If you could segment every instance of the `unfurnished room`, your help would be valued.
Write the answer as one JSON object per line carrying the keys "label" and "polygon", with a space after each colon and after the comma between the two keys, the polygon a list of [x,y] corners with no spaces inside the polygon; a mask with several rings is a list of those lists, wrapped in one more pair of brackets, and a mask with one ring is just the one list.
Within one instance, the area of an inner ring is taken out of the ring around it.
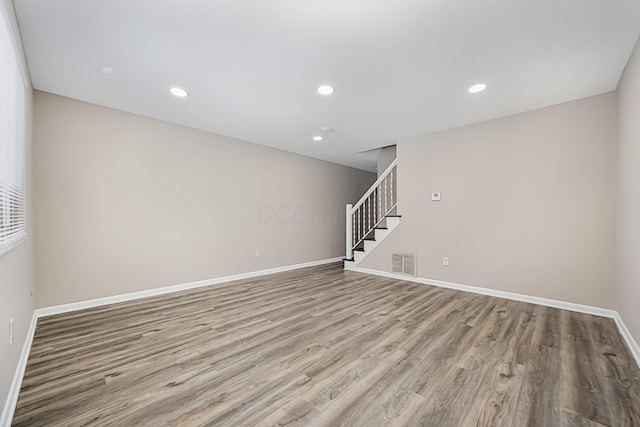
{"label": "unfurnished room", "polygon": [[557,427],[640,426],[640,0],[398,0],[210,0],[0,0],[0,427],[48,426],[298,426]]}

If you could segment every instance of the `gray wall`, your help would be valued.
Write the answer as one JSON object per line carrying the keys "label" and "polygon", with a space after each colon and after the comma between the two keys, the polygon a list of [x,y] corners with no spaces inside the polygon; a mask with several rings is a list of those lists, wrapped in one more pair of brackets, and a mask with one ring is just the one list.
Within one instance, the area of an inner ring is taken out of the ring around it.
{"label": "gray wall", "polygon": [[[38,207],[36,214],[36,305],[42,307],[143,290],[340,256],[344,256],[344,204],[355,202],[375,179],[374,174],[74,100],[37,91],[34,95],[35,190]],[[255,250],[260,249],[263,255],[256,259]]]}
{"label": "gray wall", "polygon": [[380,151],[377,158],[377,176],[379,177],[389,166],[396,158],[396,147],[394,144],[393,146],[383,147]]}
{"label": "gray wall", "polygon": [[617,309],[636,340],[640,344],[640,176],[640,44],[637,44],[618,86],[618,127],[619,147],[618,166],[619,170],[618,181],[618,208],[617,227],[618,245],[617,284]]}
{"label": "gray wall", "polygon": [[[610,93],[581,100],[404,141],[398,142],[398,213],[403,216],[400,226],[359,266],[385,271],[391,270],[391,254],[394,250],[417,253],[418,276],[614,309],[614,222],[616,138],[616,95]],[[431,202],[430,192],[442,192],[442,202]],[[442,266],[443,256],[449,257],[449,267]]]}
{"label": "gray wall", "polygon": [[[30,86],[27,90],[27,121],[26,125],[27,133],[27,169],[26,173],[27,183],[27,224],[29,239],[13,250],[0,258],[0,404],[3,408],[11,384],[32,316],[33,306],[31,291],[33,285],[32,274],[32,238],[31,215],[32,211],[30,170],[31,166],[31,90]],[[20,43],[20,39],[11,0],[1,0],[11,20],[11,27],[14,38]],[[12,317],[15,321],[15,341],[13,345],[9,345],[9,322]],[[20,51],[22,65],[26,71],[24,57]]]}

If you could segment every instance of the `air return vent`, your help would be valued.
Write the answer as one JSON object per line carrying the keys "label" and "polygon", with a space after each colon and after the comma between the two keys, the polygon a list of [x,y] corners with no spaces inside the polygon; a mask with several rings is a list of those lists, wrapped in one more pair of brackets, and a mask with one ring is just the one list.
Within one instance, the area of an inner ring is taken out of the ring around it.
{"label": "air return vent", "polygon": [[397,252],[392,254],[392,272],[412,276],[416,276],[416,253],[401,253]]}

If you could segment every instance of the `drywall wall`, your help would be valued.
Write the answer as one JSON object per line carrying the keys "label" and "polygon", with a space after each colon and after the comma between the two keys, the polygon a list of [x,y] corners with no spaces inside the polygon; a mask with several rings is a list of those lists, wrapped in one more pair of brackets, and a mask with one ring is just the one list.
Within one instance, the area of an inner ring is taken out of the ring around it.
{"label": "drywall wall", "polygon": [[636,341],[640,343],[640,312],[638,308],[640,304],[640,41],[635,48],[623,74],[617,90],[618,128],[619,148],[618,163],[617,256],[617,309]]}
{"label": "drywall wall", "polygon": [[[4,406],[24,343],[32,316],[33,306],[31,291],[33,284],[33,276],[32,235],[28,239],[12,250],[0,257],[0,405]],[[31,234],[31,216],[32,212],[30,171],[31,167],[31,86],[26,90],[26,133],[27,143],[26,158],[27,162],[26,177],[26,189],[27,199],[26,208],[28,233]],[[0,14],[0,25],[5,25],[3,16],[6,15],[12,35],[16,42],[19,56],[24,71],[26,68],[12,2],[8,0],[2,0]],[[15,340],[13,345],[9,344],[9,320],[14,318]]]}
{"label": "drywall wall", "polygon": [[[418,276],[452,282],[614,309],[614,194],[616,143],[616,95],[611,93],[469,126],[398,142],[398,213],[402,215],[400,226],[359,266],[390,272],[392,251],[417,252]],[[430,192],[442,192],[442,201],[431,202]],[[449,257],[449,266],[443,266],[442,258]]]}
{"label": "drywall wall", "polygon": [[377,175],[379,178],[382,174],[391,164],[396,158],[396,145],[391,146],[383,147],[378,154],[377,161]]}
{"label": "drywall wall", "polygon": [[374,174],[168,123],[41,92],[34,91],[35,194],[38,207],[36,218],[36,304],[40,307],[73,302],[340,256],[344,256],[344,204],[355,202],[375,179]]}

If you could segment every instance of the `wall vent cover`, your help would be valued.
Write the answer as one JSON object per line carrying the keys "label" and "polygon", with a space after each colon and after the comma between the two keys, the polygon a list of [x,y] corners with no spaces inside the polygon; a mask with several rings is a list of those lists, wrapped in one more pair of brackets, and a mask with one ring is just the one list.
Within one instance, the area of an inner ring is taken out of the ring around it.
{"label": "wall vent cover", "polygon": [[416,276],[417,272],[416,263],[416,253],[406,253],[396,252],[392,254],[392,272],[412,276]]}

